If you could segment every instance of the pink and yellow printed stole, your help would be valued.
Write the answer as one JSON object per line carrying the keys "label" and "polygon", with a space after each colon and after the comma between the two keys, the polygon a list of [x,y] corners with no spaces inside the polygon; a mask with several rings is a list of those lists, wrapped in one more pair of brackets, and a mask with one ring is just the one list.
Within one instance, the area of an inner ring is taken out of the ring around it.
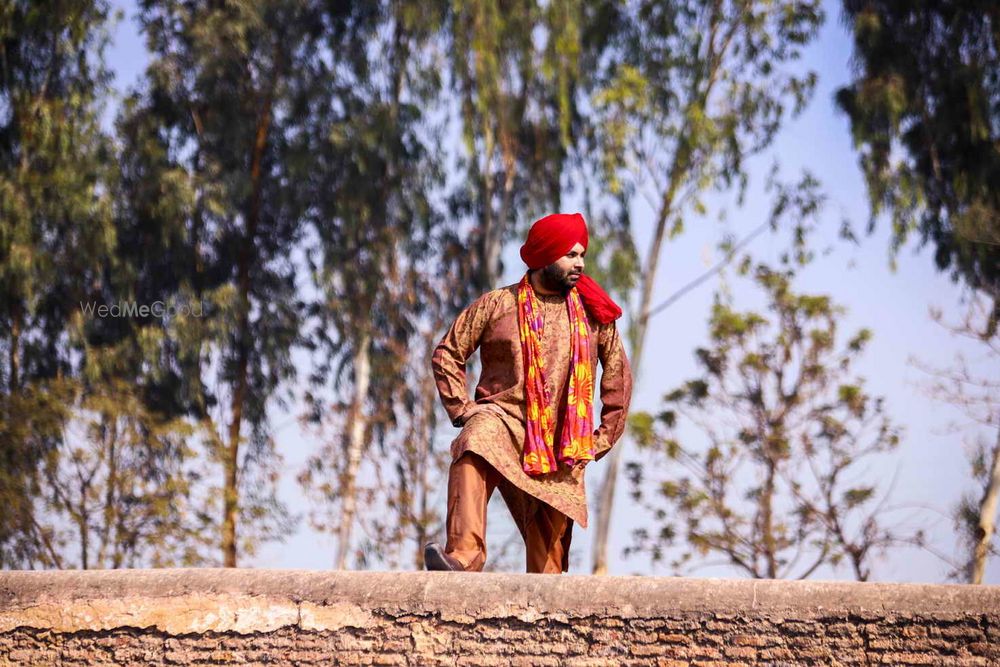
{"label": "pink and yellow printed stole", "polygon": [[556,423],[545,382],[544,362],[541,350],[544,323],[540,307],[526,273],[517,290],[519,330],[523,357],[527,406],[526,434],[522,466],[528,475],[540,475],[555,471],[559,462],[572,466],[578,461],[593,460],[593,370],[591,366],[591,344],[586,313],[576,288],[571,289],[567,296],[571,336],[571,362],[567,400],[564,410],[562,431],[558,450],[553,450]]}

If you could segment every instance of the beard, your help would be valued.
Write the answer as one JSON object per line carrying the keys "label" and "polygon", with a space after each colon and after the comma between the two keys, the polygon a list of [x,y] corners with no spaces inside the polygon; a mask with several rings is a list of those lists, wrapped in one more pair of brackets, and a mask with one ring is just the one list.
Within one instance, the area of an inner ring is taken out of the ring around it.
{"label": "beard", "polygon": [[540,276],[543,285],[549,290],[567,292],[575,286],[581,274],[572,269],[565,270],[561,269],[555,264],[551,264],[541,269]]}

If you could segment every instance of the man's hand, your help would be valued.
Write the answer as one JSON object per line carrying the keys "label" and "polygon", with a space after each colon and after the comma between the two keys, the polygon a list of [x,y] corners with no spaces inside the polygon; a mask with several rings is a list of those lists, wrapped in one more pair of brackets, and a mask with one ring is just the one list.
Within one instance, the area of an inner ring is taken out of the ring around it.
{"label": "man's hand", "polygon": [[502,416],[506,414],[504,410],[495,404],[486,403],[488,404],[478,404],[467,412],[462,417],[462,426],[466,423],[475,415],[484,412],[490,412]]}

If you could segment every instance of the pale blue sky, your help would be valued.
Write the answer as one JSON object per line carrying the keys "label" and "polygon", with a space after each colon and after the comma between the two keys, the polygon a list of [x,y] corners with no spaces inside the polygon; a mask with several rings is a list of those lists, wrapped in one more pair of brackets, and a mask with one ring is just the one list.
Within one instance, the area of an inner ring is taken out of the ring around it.
{"label": "pale blue sky", "polygon": [[[811,103],[802,116],[786,125],[771,151],[750,161],[751,187],[744,209],[731,211],[726,225],[707,219],[690,225],[687,232],[665,246],[653,300],[656,304],[718,259],[717,242],[726,231],[741,237],[765,219],[769,203],[760,190],[771,163],[777,158],[786,179],[807,168],[820,180],[829,199],[816,240],[834,249],[803,271],[796,285],[800,291],[828,294],[849,309],[841,332],[870,327],[875,337],[859,367],[873,393],[886,396],[889,414],[905,428],[902,446],[892,462],[871,471],[888,482],[896,475],[894,504],[908,508],[890,516],[926,530],[937,550],[955,554],[950,511],[970,482],[962,444],[972,439],[977,430],[948,431],[949,423],[968,423],[960,412],[927,398],[919,386],[926,379],[909,361],[914,357],[931,366],[947,366],[959,352],[971,359],[981,359],[981,352],[968,342],[955,339],[929,318],[928,307],[939,307],[954,320],[959,316],[960,289],[934,270],[929,252],[905,248],[895,272],[890,270],[886,224],[856,247],[836,239],[841,219],[847,217],[860,226],[867,220],[867,199],[845,118],[834,110],[833,93],[849,79],[850,38],[840,18],[840,2],[826,2],[828,18],[818,39],[806,50],[804,65],[819,72],[819,85]],[[642,376],[632,401],[637,409],[657,410],[661,395],[696,373],[692,352],[705,341],[708,311],[717,279],[697,289],[651,321]],[[283,544],[265,546],[257,556],[240,562],[243,566],[322,569],[331,568],[335,544],[331,538],[312,532],[304,521],[300,531]],[[298,512],[305,504],[294,480],[303,462],[319,443],[315,437],[299,432],[294,411],[274,413],[279,449],[284,457],[283,498]],[[114,33],[109,58],[120,91],[135,83],[148,59],[132,17],[133,3],[117,2],[127,14]],[[910,549],[896,552],[875,567],[873,579],[883,581],[943,581],[948,566],[927,552]],[[623,560],[619,555],[633,527],[643,523],[642,513],[628,502],[626,484],[620,482],[612,540],[611,574],[668,574],[650,568],[642,558]],[[572,572],[589,572],[590,531],[576,528],[571,566]],[[640,198],[633,211],[638,247],[644,248],[652,232],[652,212]],[[760,259],[774,259],[786,246],[786,238],[765,234],[749,248]],[[498,521],[505,511],[498,496],[491,505],[491,544],[508,528]],[[523,269],[512,247],[507,253],[505,283],[516,281]],[[758,297],[740,281],[729,281],[741,304],[758,304]],[[599,463],[587,469],[592,499],[603,471]],[[727,568],[705,568],[699,576],[732,576]],[[850,578],[847,569],[819,572],[821,578]],[[987,571],[988,582],[1000,583],[1000,565],[993,563]],[[982,374],[1000,377],[995,360],[980,367]],[[709,199],[710,209],[722,206],[724,198]],[[443,446],[455,434],[442,432]]]}

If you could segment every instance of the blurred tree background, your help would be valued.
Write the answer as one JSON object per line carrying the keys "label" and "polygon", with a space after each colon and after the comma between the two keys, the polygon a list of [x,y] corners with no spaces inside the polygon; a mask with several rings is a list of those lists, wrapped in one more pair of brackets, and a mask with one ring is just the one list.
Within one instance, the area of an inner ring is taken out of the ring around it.
{"label": "blurred tree background", "polygon": [[[925,3],[722,0],[527,0],[221,1],[137,0],[124,19],[107,0],[0,0],[0,503],[0,564],[6,568],[252,565],[259,550],[304,528],[331,536],[331,566],[422,568],[422,544],[442,533],[449,437],[430,374],[430,352],[459,310],[511,274],[510,258],[531,221],[553,210],[583,210],[591,228],[588,268],[623,304],[630,358],[643,388],[666,394],[661,405],[637,405],[627,435],[597,475],[591,568],[601,574],[622,556],[685,573],[721,559],[730,573],[756,577],[805,577],[820,572],[868,580],[897,548],[936,549],[914,525],[895,521],[891,475],[863,471],[897,466],[907,427],[855,369],[876,330],[842,334],[846,310],[800,278],[817,258],[876,241],[879,225],[889,223],[889,266],[905,248],[929,246],[936,267],[953,278],[962,321],[938,318],[997,364],[1000,268],[1000,8],[986,0]],[[830,208],[828,188],[809,172],[762,166],[786,128],[811,104],[823,73],[803,63],[803,55],[838,13],[853,41],[852,80],[836,92],[869,193],[867,235],[849,220],[832,246],[815,232]],[[954,516],[954,546],[940,553],[956,579],[979,582],[996,545],[994,523],[1000,496],[1000,440],[978,439],[970,449],[969,492],[934,499],[933,510]],[[651,319],[710,279],[718,284],[694,378],[679,384],[652,366]],[[945,368],[921,361],[929,394],[1000,436],[1000,390],[995,379],[964,358]],[[678,260],[677,240],[699,228],[720,228],[713,218],[742,220],[716,233],[718,259],[689,281],[663,289],[664,267]],[[135,83],[116,97],[108,47],[121,20],[131,19],[145,43],[146,61]],[[288,414],[315,444],[298,470],[287,471],[276,414]],[[613,544],[616,488],[645,509],[624,551]],[[290,506],[279,490],[292,477],[304,502]],[[765,235],[778,263],[756,256],[753,242]],[[748,213],[747,198],[764,199],[766,214]],[[636,225],[640,207],[652,212],[649,230]],[[101,313],[96,306],[121,304],[126,313]]]}

